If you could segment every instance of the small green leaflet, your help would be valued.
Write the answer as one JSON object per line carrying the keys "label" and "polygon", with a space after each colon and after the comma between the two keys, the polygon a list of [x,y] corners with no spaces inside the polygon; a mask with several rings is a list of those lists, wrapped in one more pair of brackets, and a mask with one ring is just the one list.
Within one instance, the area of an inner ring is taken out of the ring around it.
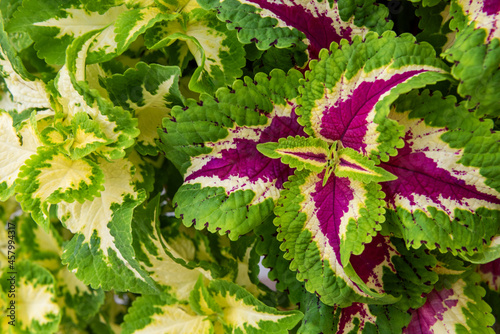
{"label": "small green leaflet", "polygon": [[394,175],[379,167],[375,166],[375,162],[351,148],[343,148],[338,151],[338,162],[336,165],[334,172],[337,177],[345,177],[365,183],[374,182],[383,182],[398,179]]}
{"label": "small green leaflet", "polygon": [[287,164],[291,167],[299,170],[308,169],[319,173],[323,170],[328,162],[328,159],[330,155],[330,149],[327,143],[323,140],[311,137],[307,138],[300,136],[293,137],[289,136],[288,138],[280,138],[278,142],[271,142],[259,144],[257,146],[258,151],[268,157],[276,159],[276,158],[280,158],[283,163]]}
{"label": "small green leaflet", "polygon": [[262,143],[257,145],[257,149],[266,156],[272,158],[281,158],[282,162],[298,170],[307,169],[319,173],[327,168],[324,178],[323,185],[324,186],[332,172],[338,177],[345,177],[365,183],[374,182],[382,182],[396,179],[395,176],[381,168],[375,166],[375,162],[351,148],[342,148],[337,151],[337,142],[334,142],[330,147],[325,140],[311,137],[307,138],[300,136],[290,137],[279,139],[278,143],[274,142]]}

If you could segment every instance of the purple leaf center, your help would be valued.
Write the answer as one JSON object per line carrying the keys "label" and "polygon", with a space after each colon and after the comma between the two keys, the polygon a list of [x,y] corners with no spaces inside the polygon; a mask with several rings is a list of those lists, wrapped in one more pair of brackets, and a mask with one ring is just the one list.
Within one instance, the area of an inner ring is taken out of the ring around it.
{"label": "purple leaf center", "polygon": [[383,95],[399,84],[419,73],[424,72],[423,69],[418,71],[410,71],[403,73],[394,75],[388,80],[384,80],[380,79],[373,82],[363,82],[354,90],[349,98],[345,100],[337,99],[323,114],[321,121],[321,127],[320,134],[326,138],[333,140],[340,140],[344,147],[349,147],[354,149],[363,154],[367,154],[366,149],[367,144],[365,138],[368,127],[372,122],[368,120],[370,114]]}

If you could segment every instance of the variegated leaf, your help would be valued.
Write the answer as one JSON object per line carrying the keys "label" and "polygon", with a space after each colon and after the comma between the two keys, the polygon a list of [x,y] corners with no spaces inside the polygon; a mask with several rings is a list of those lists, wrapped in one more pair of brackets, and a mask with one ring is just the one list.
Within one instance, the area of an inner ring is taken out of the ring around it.
{"label": "variegated leaf", "polygon": [[13,125],[13,119],[8,113],[0,111],[0,150],[2,153],[0,156],[0,200],[4,201],[8,198],[13,195],[14,191],[15,182],[18,177],[21,168],[24,164],[32,155],[36,154],[37,148],[41,143],[36,134],[30,122],[25,123],[18,134]]}
{"label": "variegated leaf", "polygon": [[478,272],[480,275],[482,281],[486,282],[489,288],[490,289],[497,292],[500,292],[500,258],[495,260],[478,266]]}
{"label": "variegated leaf", "polygon": [[189,83],[189,88],[196,92],[204,92],[212,94],[220,87],[232,84],[234,80],[243,74],[241,69],[245,64],[243,45],[239,42],[234,31],[228,31],[223,23],[216,19],[215,13],[200,9],[195,9],[186,16],[180,17],[175,21],[170,21],[157,25],[148,31],[145,37],[146,46],[155,49],[169,45],[178,39],[186,42],[198,65]]}
{"label": "variegated leaf", "polygon": [[[373,183],[365,185],[358,181],[332,176],[323,187],[323,172],[319,174],[308,171],[301,171],[291,177],[276,206],[275,213],[277,217],[274,222],[278,227],[278,239],[284,241],[280,247],[285,253],[285,258],[292,260],[290,268],[297,271],[297,278],[305,283],[307,290],[319,294],[323,302],[328,305],[338,304],[342,307],[348,306],[353,302],[373,299],[390,302],[393,297],[385,295],[382,288],[380,272],[371,279],[362,273],[356,272],[357,268],[348,263],[351,253],[362,254],[365,243],[369,243],[380,228],[379,223],[383,221],[384,207],[383,195],[378,185]],[[375,267],[385,262],[384,261],[364,265],[367,274],[372,271],[367,268]],[[373,287],[376,292],[369,290]]]}
{"label": "variegated leaf", "polygon": [[[108,144],[95,147],[96,152],[111,159],[122,158],[125,154],[124,150],[134,144],[134,138],[138,136],[141,132],[137,128],[138,121],[129,112],[124,110],[120,107],[114,107],[111,102],[107,101],[101,97],[98,91],[90,89],[87,85],[82,82],[76,84],[74,75],[69,72],[65,65],[60,71],[56,80],[56,86],[60,94],[58,101],[65,120],[63,124],[67,126],[71,124],[74,117],[83,112],[88,114],[94,124],[98,124],[100,132],[104,135]],[[91,139],[87,136],[83,136],[81,140],[94,142],[98,144],[101,141],[97,139]]]}
{"label": "variegated leaf", "polygon": [[48,214],[50,204],[55,204],[61,201],[72,202],[77,201],[81,203],[85,200],[90,200],[100,192],[103,188],[102,184],[104,175],[98,165],[93,161],[86,159],[73,160],[69,157],[53,149],[39,148],[36,155],[31,156],[28,160],[25,161],[17,180],[15,189],[18,194],[16,198],[21,204],[24,211],[31,212],[33,219],[39,224],[47,228],[49,223]]}
{"label": "variegated leaf", "polygon": [[125,320],[122,326],[123,330],[123,334],[137,334],[142,333],[142,334],[159,332],[177,334],[189,333],[196,334],[210,334],[214,333],[213,323],[205,316],[198,315],[191,310],[188,305],[178,304],[176,300],[164,294],[158,295],[143,295],[136,300],[123,320]]}
{"label": "variegated leaf", "polygon": [[299,170],[308,169],[319,173],[325,168],[330,156],[330,149],[326,143],[319,139],[309,137],[309,138],[299,136],[293,137],[289,136],[288,138],[280,138],[278,142],[271,142],[259,144],[257,146],[258,151],[267,157],[275,159],[277,158],[281,158],[281,162]]}
{"label": "variegated leaf", "polygon": [[[288,136],[305,135],[298,123],[293,101],[300,73],[292,71],[287,75],[281,71],[275,71],[269,76],[260,73],[254,79],[246,78],[245,82],[236,81],[232,90],[220,89],[217,93],[217,101],[207,96],[199,102],[188,100],[186,110],[174,107],[171,119],[164,121],[165,133],[160,133],[163,150],[185,176],[185,183],[176,194],[174,201],[176,205],[176,213],[187,226],[193,225],[199,229],[206,227],[213,232],[227,233],[232,240],[246,233],[265,219],[271,212],[285,181],[294,172],[288,166],[284,166],[280,161],[267,158],[259,152],[256,147],[259,143],[276,141],[280,138]],[[191,210],[193,205],[197,205],[199,210]]]}
{"label": "variegated leaf", "polygon": [[427,301],[423,306],[415,310],[411,310],[412,319],[408,326],[403,332],[405,334],[414,334],[429,333],[433,334],[450,333],[484,333],[493,334],[494,332],[490,327],[495,322],[494,317],[490,314],[491,310],[481,298],[485,293],[483,288],[479,286],[478,281],[479,278],[477,274],[473,273],[468,276],[460,279],[453,284],[450,288],[446,288],[439,291],[434,290],[426,295]]}
{"label": "variegated leaf", "polygon": [[411,89],[424,86],[444,79],[443,74],[445,66],[434,57],[434,50],[428,45],[416,45],[413,37],[407,35],[396,37],[394,33],[388,32],[381,36],[369,32],[363,40],[358,36],[349,44],[345,40],[339,47],[336,43],[332,44],[331,52],[321,52],[319,61],[314,61],[310,63],[311,72],[306,74],[306,80],[300,90],[301,95],[297,101],[301,106],[297,112],[301,116],[300,121],[306,128],[306,132],[329,143],[339,141],[343,147],[351,148],[362,154],[386,161],[389,155],[396,155],[396,147],[402,147],[401,129],[396,122],[388,119],[389,107],[399,94],[407,92]]}
{"label": "variegated leaf", "polygon": [[449,62],[453,63],[451,73],[458,81],[457,93],[466,98],[467,108],[476,108],[476,113],[480,116],[487,115],[496,116],[500,115],[498,104],[500,97],[500,92],[498,88],[500,84],[500,32],[500,7],[497,1],[489,0],[452,0],[451,4],[450,13],[453,18],[450,23],[450,28],[457,31],[455,41],[448,49],[444,51],[444,55]]}
{"label": "variegated leaf", "polygon": [[339,43],[342,38],[350,40],[356,35],[363,36],[371,29],[380,33],[391,28],[392,23],[386,19],[388,12],[386,7],[379,5],[374,5],[372,1],[314,1],[292,0],[271,1],[263,0],[237,1],[233,0],[211,1],[205,0],[200,3],[205,7],[217,9],[219,19],[227,24],[229,28],[237,30],[239,39],[246,44],[255,42],[259,49],[265,50],[274,45],[281,48],[295,44],[302,39],[302,33],[306,36],[306,42],[309,46],[310,58],[316,58],[322,48],[328,48],[333,41]]}
{"label": "variegated leaf", "polygon": [[175,105],[183,105],[183,98],[179,90],[178,82],[180,74],[178,67],[169,67],[156,64],[148,65],[142,62],[135,65],[135,69],[129,69],[123,74],[117,74],[106,80],[107,91],[114,104],[132,112],[138,120],[138,128],[141,132],[137,138],[137,144],[136,149],[142,154],[156,155],[158,152],[155,142],[158,138],[157,128],[161,127],[162,119],[170,115],[170,109]]}
{"label": "variegated leaf", "polygon": [[297,324],[302,317],[302,313],[297,311],[289,311],[283,312],[267,306],[261,302],[240,286],[230,282],[219,280],[212,280],[208,288],[216,302],[222,310],[219,316],[225,332],[241,332],[253,334],[262,333],[270,333],[285,334]]}
{"label": "variegated leaf", "polygon": [[[59,325],[61,318],[61,309],[57,302],[56,289],[56,281],[50,272],[42,267],[27,260],[16,262],[16,274],[8,271],[3,271],[1,278],[1,286],[3,297],[6,301],[5,309],[13,308],[14,312],[7,312],[5,321],[13,321],[10,328],[15,329],[15,333],[52,333],[56,331]],[[10,293],[10,298],[4,298]],[[12,314],[14,317],[7,317]]]}
{"label": "variegated leaf", "polygon": [[204,281],[210,280],[211,276],[209,272],[201,268],[188,268],[179,263],[178,259],[187,260],[171,246],[167,244],[159,230],[158,196],[146,205],[146,207],[140,206],[135,210],[135,214],[132,223],[133,243],[137,260],[154,281],[165,289],[179,300],[188,300],[189,296],[200,276],[204,277]]}
{"label": "variegated leaf", "polygon": [[430,249],[438,248],[442,251],[471,255],[482,252],[499,229],[500,199],[498,174],[493,172],[498,169],[498,163],[493,159],[476,158],[481,150],[476,150],[477,146],[489,151],[492,157],[499,156],[498,134],[490,132],[492,124],[484,123],[476,119],[462,106],[456,107],[453,98],[443,99],[441,94],[436,93],[430,97],[426,91],[420,98],[416,92],[402,98],[398,108],[399,112],[392,111],[389,116],[405,127],[405,147],[399,150],[400,154],[379,165],[399,178],[382,184],[389,208],[396,211],[401,223],[401,231],[407,243],[417,248],[423,243]]}
{"label": "variegated leaf", "polygon": [[333,172],[338,177],[346,177],[352,180],[360,181],[364,183],[375,182],[382,182],[396,179],[396,177],[380,167],[375,166],[375,162],[351,148],[343,148],[338,151],[338,161]]}
{"label": "variegated leaf", "polygon": [[120,291],[156,292],[156,287],[154,282],[140,266],[139,262],[134,257],[134,251],[132,246],[131,223],[133,209],[145,199],[145,192],[134,190],[133,173],[133,165],[124,158],[110,163],[102,158],[98,163],[104,174],[103,190],[99,196],[81,203],[75,202],[71,203],[63,202],[58,204],[58,215],[65,227],[75,234],[71,240],[66,244],[62,258],[64,263],[67,263],[70,270],[76,269],[76,276],[86,284],[90,284],[94,288],[101,286],[106,290],[113,289]]}

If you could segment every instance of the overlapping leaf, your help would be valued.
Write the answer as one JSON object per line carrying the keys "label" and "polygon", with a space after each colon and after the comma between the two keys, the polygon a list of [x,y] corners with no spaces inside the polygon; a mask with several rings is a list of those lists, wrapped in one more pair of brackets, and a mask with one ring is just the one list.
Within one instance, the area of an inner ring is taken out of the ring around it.
{"label": "overlapping leaf", "polygon": [[28,31],[33,41],[40,57],[44,58],[48,63],[60,65],[64,64],[66,48],[76,39],[90,32],[96,32],[96,37],[89,49],[89,62],[91,63],[107,61],[124,52],[137,37],[158,21],[170,19],[174,15],[167,13],[162,13],[159,8],[152,6],[141,8],[129,8],[124,4],[108,7],[103,12],[99,5],[94,8],[85,7],[81,2],[72,0],[64,3],[56,3],[49,1],[24,1],[10,22],[7,30],[12,33],[20,31]]}
{"label": "overlapping leaf", "polygon": [[194,91],[212,94],[220,87],[232,84],[234,80],[242,75],[241,69],[245,64],[243,45],[237,40],[235,31],[228,31],[224,24],[218,20],[213,13],[199,8],[191,11],[187,16],[183,16],[174,21],[170,21],[157,25],[145,35],[145,43],[150,49],[155,49],[169,45],[178,39],[186,42],[198,65],[189,83],[189,88]]}
{"label": "overlapping leaf", "polygon": [[[173,119],[164,121],[165,133],[160,133],[163,149],[185,177],[185,183],[175,195],[176,213],[188,225],[194,225],[198,230],[207,226],[209,231],[229,234],[231,240],[249,231],[271,213],[275,202],[279,196],[279,191],[292,171],[278,161],[267,158],[256,149],[258,143],[276,141],[280,138],[290,135],[305,135],[296,120],[294,99],[300,73],[292,71],[287,75],[281,71],[275,71],[268,77],[262,74],[256,76],[255,80],[236,81],[232,90],[221,89],[217,92],[216,99],[206,96],[199,102],[188,100],[185,110],[175,107],[172,111]],[[197,206],[199,210],[191,210],[193,205]]]}
{"label": "overlapping leaf", "polygon": [[382,33],[393,25],[386,18],[389,11],[383,6],[374,4],[373,1],[294,1],[278,1],[256,0],[242,2],[234,0],[214,1],[205,0],[200,3],[204,8],[217,8],[219,20],[227,23],[229,28],[237,30],[239,39],[246,44],[254,42],[260,50],[265,50],[273,46],[283,48],[299,42],[304,34],[308,45],[311,58],[316,58],[322,48],[328,48],[332,42],[339,43],[342,38],[350,40],[355,36],[364,36],[370,29]]}
{"label": "overlapping leaf", "polygon": [[13,125],[13,119],[7,112],[0,112],[0,146],[2,153],[0,157],[0,200],[4,201],[8,198],[13,195],[14,191],[15,182],[18,177],[21,168],[24,164],[32,155],[36,154],[37,148],[41,143],[32,127],[31,123],[26,123],[19,132],[20,138]]}
{"label": "overlapping leaf", "polygon": [[[477,121],[462,105],[457,107],[453,98],[444,99],[437,93],[431,97],[426,91],[419,99],[417,92],[401,98],[398,110],[405,113],[391,112],[390,117],[405,126],[405,147],[399,150],[400,154],[379,165],[397,176],[397,180],[383,183],[383,187],[389,207],[397,212],[401,223],[401,231],[407,243],[417,248],[423,243],[430,249],[438,248],[442,251],[471,255],[477,252],[481,253],[499,229],[500,199],[498,173],[498,163],[495,158],[500,154],[497,133],[490,131],[493,123]],[[481,151],[490,158],[478,157]]]}
{"label": "overlapping leaf", "polygon": [[125,159],[108,162],[102,159],[99,164],[104,174],[103,190],[99,196],[81,203],[76,202],[70,203],[64,202],[58,203],[58,216],[66,228],[76,235],[66,244],[62,258],[70,269],[77,269],[76,274],[84,283],[96,288],[101,286],[105,289],[115,289],[121,291],[131,290],[145,292],[152,292],[156,291],[155,283],[140,266],[138,261],[134,257],[134,251],[132,245],[132,237],[130,227],[134,208],[146,198],[143,190],[134,190],[133,173],[133,165]]}
{"label": "overlapping leaf", "polygon": [[450,23],[450,28],[457,31],[455,41],[444,53],[448,61],[454,63],[451,73],[459,82],[457,93],[467,99],[469,108],[477,107],[476,113],[480,116],[485,115],[500,116],[500,110],[497,103],[500,98],[498,87],[500,83],[500,8],[496,1],[483,0],[477,1],[455,0],[451,2],[450,12],[453,17]]}
{"label": "overlapping leaf", "polygon": [[[57,302],[56,291],[56,281],[50,272],[42,267],[29,261],[28,260],[16,262],[17,273],[13,275],[7,271],[4,271],[1,277],[2,298],[6,301],[6,307],[11,306],[10,300],[15,300],[14,308],[15,309],[13,322],[16,333],[51,333],[56,331],[61,320],[61,309]],[[10,290],[15,291],[15,299],[6,297]],[[36,304],[38,307],[31,307]],[[14,286],[13,290],[10,285]]]}
{"label": "overlapping leaf", "polygon": [[411,311],[412,319],[408,326],[403,332],[404,334],[431,333],[454,333],[458,332],[471,333],[494,333],[490,326],[494,324],[494,317],[490,314],[491,310],[481,298],[485,292],[483,288],[478,285],[478,275],[474,273],[466,277],[460,279],[449,288],[442,289],[441,291],[434,290],[426,295],[427,301],[421,308]]}
{"label": "overlapping leaf", "polygon": [[157,155],[158,151],[155,141],[158,137],[157,128],[161,126],[163,118],[169,116],[171,107],[175,104],[182,104],[183,99],[180,94],[178,84],[180,72],[177,67],[168,67],[155,64],[149,65],[142,63],[138,63],[135,68],[127,70],[123,75],[118,74],[106,80],[107,91],[114,104],[132,112],[138,120],[138,128],[141,132],[137,138],[137,148],[141,154]]}
{"label": "overlapping leaf", "polygon": [[167,244],[159,231],[158,212],[158,197],[145,207],[139,207],[136,209],[132,223],[132,228],[134,239],[134,245],[136,257],[142,266],[157,283],[167,289],[170,294],[180,300],[187,300],[196,283],[201,275],[207,282],[211,277],[210,273],[201,268],[190,269],[175,261],[174,257],[183,259],[183,257]]}
{"label": "overlapping leaf", "polygon": [[[414,48],[415,44],[407,36],[400,40],[387,32],[380,38],[373,34],[368,34],[364,43],[357,37],[352,44],[343,43],[341,47],[333,46],[330,54],[322,52],[320,61],[311,63],[311,72],[306,73],[306,79],[300,93],[299,123],[306,125],[305,131],[331,145],[336,145],[338,151],[329,155],[327,166],[321,171],[296,171],[282,195],[275,210],[279,241],[283,240],[282,250],[286,250],[285,257],[292,260],[291,268],[297,270],[299,279],[305,281],[308,291],[319,293],[323,302],[329,305],[338,304],[343,307],[366,298],[388,302],[392,297],[385,296],[381,285],[374,287],[377,292],[373,292],[348,262],[351,254],[359,255],[381,227],[380,223],[384,221],[385,196],[377,182],[394,179],[393,175],[379,167],[370,158],[386,160],[402,142],[398,137],[400,126],[394,121],[387,120],[389,105],[404,91],[440,80],[441,65],[432,58],[433,50],[427,46]],[[403,56],[409,49],[411,54],[420,54],[419,60]],[[397,39],[397,46],[387,47]],[[399,49],[404,44],[408,46],[408,50]]]}

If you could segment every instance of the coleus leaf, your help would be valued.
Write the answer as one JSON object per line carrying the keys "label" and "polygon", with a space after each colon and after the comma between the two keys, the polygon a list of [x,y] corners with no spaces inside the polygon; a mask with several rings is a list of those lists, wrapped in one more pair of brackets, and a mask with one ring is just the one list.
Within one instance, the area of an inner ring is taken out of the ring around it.
{"label": "coleus leaf", "polygon": [[[137,128],[138,121],[131,116],[130,112],[124,110],[120,107],[114,107],[111,102],[107,101],[99,95],[97,91],[89,89],[87,85],[82,82],[78,83],[72,80],[67,68],[63,67],[59,72],[56,84],[59,93],[58,102],[65,120],[62,124],[69,126],[73,118],[79,113],[84,112],[88,114],[94,123],[98,123],[100,132],[106,136],[106,145],[100,145],[96,148],[96,152],[110,159],[117,159],[122,157],[126,154],[124,150],[134,144],[134,138],[138,136],[140,132]],[[84,141],[89,138],[84,137]],[[95,138],[92,142],[96,142]]]}
{"label": "coleus leaf", "polygon": [[70,45],[73,40],[91,31],[99,31],[100,35],[98,45],[102,47],[112,48],[117,44],[114,40],[115,35],[114,30],[114,23],[122,12],[127,11],[127,7],[123,5],[111,8],[102,14],[98,12],[92,12],[85,10],[79,1],[72,0],[64,3],[56,3],[49,1],[24,1],[22,6],[15,12],[13,18],[10,22],[8,29],[9,32],[23,31],[28,31],[31,37],[35,42],[35,46],[40,56],[44,58],[50,64],[64,64],[66,48]]}
{"label": "coleus leaf", "polygon": [[291,168],[295,168],[298,170],[308,169],[316,172],[321,172],[325,167],[328,161],[330,154],[330,149],[326,143],[322,140],[315,138],[298,136],[294,137],[290,136],[286,138],[280,138],[278,142],[271,142],[259,144],[257,146],[257,150],[264,155],[272,159],[281,158],[282,163],[289,165]]}
{"label": "coleus leaf", "polygon": [[[305,170],[296,172],[287,182],[275,209],[276,218],[274,223],[278,228],[278,239],[282,241],[281,249],[285,252],[285,258],[292,260],[290,268],[297,271],[297,278],[305,282],[306,290],[319,294],[323,302],[328,305],[338,304],[342,307],[349,306],[352,302],[364,300],[379,299],[385,302],[395,301],[389,296],[385,295],[378,285],[378,293],[371,291],[355,271],[349,263],[350,253],[359,254],[363,252],[364,243],[368,243],[380,228],[379,223],[383,221],[384,206],[383,195],[380,191],[380,186],[374,183],[366,184],[346,178],[332,175],[323,187],[324,171],[319,174]],[[370,265],[376,266],[384,261]]]}
{"label": "coleus leaf", "polygon": [[477,270],[481,277],[481,280],[487,283],[488,287],[493,291],[500,292],[500,258],[495,260],[478,266]]}
{"label": "coleus leaf", "polygon": [[380,36],[369,32],[363,40],[356,36],[350,45],[344,40],[339,47],[335,42],[328,53],[325,49],[320,55],[320,60],[310,62],[311,71],[307,73],[304,86],[300,88],[301,95],[298,100],[301,107],[296,112],[301,116],[299,122],[304,126],[307,133],[330,143],[338,140],[343,147],[353,149],[376,160],[381,159],[386,161],[390,155],[396,155],[396,147],[400,147],[404,144],[400,138],[401,130],[395,121],[388,120],[389,107],[399,94],[405,93],[414,88],[422,87],[444,79],[444,65],[435,58],[433,49],[427,44],[417,45],[412,37],[407,34],[396,38],[394,33],[387,32]]}
{"label": "coleus leaf", "polygon": [[[372,1],[311,1],[281,1],[275,2],[263,0],[255,0],[243,2],[232,0],[217,1],[211,0],[204,0],[200,4],[206,8],[217,9],[219,19],[227,24],[230,29],[236,29],[240,40],[246,44],[254,42],[260,50],[265,50],[274,45],[280,48],[286,47],[299,42],[305,34],[311,58],[316,58],[322,48],[328,48],[333,41],[339,43],[343,37],[350,41],[355,35],[364,36],[371,28],[379,33],[391,28],[392,22],[386,20],[388,9],[379,5],[374,5]],[[321,26],[321,30],[316,29]]]}
{"label": "coleus leaf", "polygon": [[55,273],[61,268],[61,262],[60,257],[62,253],[62,238],[53,225],[50,225],[48,231],[43,228],[34,221],[29,214],[24,213],[15,218],[13,223],[16,224],[19,247],[18,258],[29,260],[34,263],[38,264]]}
{"label": "coleus leaf", "polygon": [[143,8],[128,8],[124,3],[112,6],[103,11],[97,8],[90,10],[88,6],[84,6],[78,1],[69,1],[62,4],[55,4],[48,1],[37,2],[33,1],[25,1],[15,14],[8,27],[8,32],[27,31],[35,42],[35,47],[39,55],[50,64],[64,65],[66,48],[76,39],[90,32],[96,32],[96,37],[89,49],[88,62],[93,63],[107,61],[124,52],[136,38],[157,22],[163,20],[169,20],[177,14],[163,13],[157,6],[150,6]]}
{"label": "coleus leaf", "polygon": [[142,205],[136,208],[132,222],[133,245],[137,259],[155,282],[164,288],[171,295],[175,297],[179,300],[188,300],[189,295],[200,277],[204,277],[205,281],[211,279],[210,273],[201,268],[187,268],[175,260],[184,258],[179,254],[170,246],[166,242],[159,230],[159,195],[147,204],[147,206]]}
{"label": "coleus leaf", "polygon": [[34,220],[39,224],[47,228],[49,223],[49,204],[55,204],[63,201],[71,203],[76,200],[81,203],[85,200],[90,200],[99,193],[103,189],[102,185],[104,176],[98,165],[93,161],[86,159],[73,160],[53,149],[39,148],[36,155],[31,156],[24,164],[21,168],[16,184],[17,199],[21,204],[24,211],[31,212]]}
{"label": "coleus leaf", "polygon": [[224,24],[217,19],[214,13],[199,8],[194,10],[185,16],[180,17],[175,21],[164,22],[155,26],[146,33],[145,38],[146,46],[151,49],[155,49],[169,45],[178,39],[186,42],[197,63],[198,67],[193,74],[188,87],[195,92],[204,92],[212,94],[220,87],[232,84],[234,80],[242,75],[242,68],[245,64],[245,52],[243,46],[238,40],[234,31],[228,31]]}
{"label": "coleus leaf", "polygon": [[13,125],[13,119],[8,113],[0,111],[0,149],[2,153],[0,157],[0,200],[4,201],[14,194],[15,181],[18,177],[21,168],[24,164],[32,155],[36,154],[37,148],[41,143],[36,134],[30,122],[25,123],[18,134]]}
{"label": "coleus leaf", "polygon": [[63,312],[62,313],[61,324],[63,327],[65,323],[72,327],[77,326],[81,329],[85,329],[90,321],[98,312],[104,301],[104,293],[101,289],[95,290],[91,288],[80,280],[76,276],[73,272],[68,270],[66,267],[62,267],[55,276],[57,281],[59,304]]}
{"label": "coleus leaf", "polygon": [[[15,286],[15,305],[16,309],[15,320],[15,325],[16,333],[51,333],[57,331],[61,318],[61,309],[57,302],[55,279],[49,271],[38,265],[26,260],[16,262],[16,267],[17,273],[13,275],[7,271],[2,272],[1,281],[2,297],[6,299],[8,291],[11,290],[11,284]],[[38,307],[31,307],[36,304]]]}
{"label": "coleus leaf", "polygon": [[99,163],[104,175],[103,190],[99,196],[81,203],[75,202],[71,203],[59,202],[57,214],[65,227],[75,234],[65,246],[62,258],[64,263],[68,264],[69,269],[76,269],[76,276],[86,284],[90,284],[94,288],[101,286],[106,290],[113,289],[120,291],[128,290],[148,293],[152,293],[157,291],[154,281],[140,266],[139,262],[134,257],[134,251],[132,246],[131,223],[133,209],[146,199],[144,191],[134,189],[133,175],[133,165],[125,159],[116,160],[112,163],[100,158]]}
{"label": "coleus leaf", "polygon": [[274,308],[268,307],[253,296],[243,288],[233,283],[221,280],[212,280],[208,288],[215,301],[222,310],[219,316],[225,332],[265,333],[271,333],[269,332],[284,334],[294,327],[302,317],[302,313],[298,311],[279,311]]}
{"label": "coleus leaf", "polygon": [[[163,118],[169,116],[171,107],[175,104],[183,105],[183,99],[178,87],[180,72],[178,67],[163,66],[156,64],[147,65],[141,62],[136,64],[135,69],[128,69],[124,74],[117,74],[105,80],[108,94],[115,105],[120,106],[126,110],[130,110],[138,120],[138,128],[140,131],[137,141],[136,149],[142,154],[156,155],[158,152],[155,142],[158,138],[157,130],[161,125]],[[140,91],[138,87],[142,88]]]}
{"label": "coleus leaf", "polygon": [[9,50],[9,45],[3,42],[7,37],[0,29],[0,65],[3,79],[9,91],[11,96],[5,98],[11,99],[15,108],[19,112],[31,108],[50,108],[51,106],[45,83],[32,75],[26,70],[21,60],[13,50]]}
{"label": "coleus leaf", "polygon": [[477,1],[455,0],[451,2],[450,13],[453,18],[450,23],[450,28],[457,31],[455,41],[448,49],[444,51],[444,55],[448,61],[454,64],[451,69],[451,74],[459,81],[457,91],[461,96],[465,97],[469,108],[477,107],[476,112],[479,116],[487,115],[496,116],[500,115],[497,104],[500,97],[500,92],[496,88],[500,83],[500,72],[498,68],[500,64],[500,31],[499,27],[500,15],[500,8],[496,1],[484,0]]}
{"label": "coleus leaf", "polygon": [[399,218],[401,231],[408,245],[418,248],[423,243],[430,249],[438,248],[443,252],[447,250],[456,255],[463,253],[467,256],[483,252],[487,247],[492,238],[498,231],[498,219],[500,212],[500,199],[498,175],[492,171],[499,169],[494,159],[477,159],[479,145],[492,152],[493,157],[498,155],[497,134],[490,131],[493,123],[487,122],[483,124],[472,116],[463,105],[455,106],[455,98],[443,99],[440,93],[431,96],[425,91],[419,99],[417,92],[402,97],[397,107],[400,112],[391,112],[389,118],[396,120],[405,127],[405,136],[406,146],[399,150],[399,155],[379,165],[397,176],[397,180],[383,183],[383,190],[387,196],[388,207],[396,212]]}
{"label": "coleus leaf", "polygon": [[446,288],[439,291],[434,290],[426,295],[427,301],[423,306],[415,310],[411,310],[412,319],[410,323],[403,333],[408,334],[433,333],[454,333],[458,332],[471,333],[494,333],[490,326],[494,323],[495,319],[491,314],[491,308],[480,298],[484,296],[485,290],[478,284],[479,274],[473,273],[460,279],[449,288]]}
{"label": "coleus leaf", "polygon": [[342,148],[337,153],[337,157],[338,161],[333,172],[338,177],[346,177],[352,180],[360,181],[364,183],[375,182],[382,182],[396,179],[396,177],[382,168],[375,166],[375,162],[351,148]]}
{"label": "coleus leaf", "polygon": [[[232,240],[246,233],[265,219],[270,214],[281,189],[292,170],[276,160],[270,159],[259,153],[256,147],[259,143],[277,141],[282,137],[300,135],[305,135],[297,121],[293,99],[297,93],[296,87],[301,74],[292,70],[287,75],[281,71],[274,71],[268,76],[260,73],[253,79],[247,78],[243,81],[235,81],[232,90],[219,88],[215,99],[204,95],[200,102],[188,99],[185,111],[175,106],[172,111],[173,118],[164,121],[165,132],[160,133],[161,147],[184,175],[185,183],[175,195],[176,214],[189,226],[194,225],[198,230],[206,227],[213,232],[228,233]],[[199,210],[191,210],[193,205],[197,205]]]}
{"label": "coleus leaf", "polygon": [[176,333],[210,334],[214,332],[213,323],[205,316],[196,314],[186,305],[177,303],[175,299],[165,294],[158,295],[143,295],[136,299],[124,319],[122,327],[124,334],[135,333],[149,333],[159,331],[159,332]]}
{"label": "coleus leaf", "polygon": [[437,54],[439,54],[444,50],[448,49],[454,40],[456,33],[450,29],[449,24],[451,19],[450,4],[440,0],[438,4],[430,6],[420,6],[415,10],[415,14],[421,18],[418,25],[421,30],[423,31],[416,36],[418,41],[425,41],[431,44],[435,49]]}

